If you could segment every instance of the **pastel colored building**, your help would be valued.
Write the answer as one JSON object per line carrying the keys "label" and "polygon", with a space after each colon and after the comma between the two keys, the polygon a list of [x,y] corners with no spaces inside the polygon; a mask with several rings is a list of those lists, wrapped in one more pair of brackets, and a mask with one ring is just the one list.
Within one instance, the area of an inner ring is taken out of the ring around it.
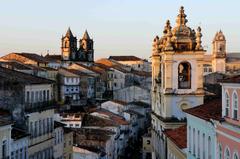
{"label": "pastel colored building", "polygon": [[187,158],[190,159],[216,159],[216,136],[215,125],[213,121],[217,121],[221,119],[221,110],[222,106],[221,103],[221,99],[214,99],[199,106],[185,110],[185,111],[187,115],[187,142],[188,140],[187,146],[188,150],[187,151]]}
{"label": "pastel colored building", "polygon": [[218,122],[216,130],[217,134],[217,152],[218,158],[223,159],[221,158],[228,159],[239,159],[240,157],[240,108],[239,104],[240,96],[240,77],[239,75],[234,77],[226,79],[222,81],[222,121]]}

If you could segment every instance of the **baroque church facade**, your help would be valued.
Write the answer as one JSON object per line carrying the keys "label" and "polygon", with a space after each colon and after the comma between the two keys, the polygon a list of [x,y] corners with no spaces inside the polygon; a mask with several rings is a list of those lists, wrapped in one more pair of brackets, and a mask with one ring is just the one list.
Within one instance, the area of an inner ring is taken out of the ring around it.
{"label": "baroque church facade", "polygon": [[93,39],[91,39],[87,31],[87,29],[85,32],[83,36],[79,41],[79,47],[78,49],[77,43],[77,39],[73,34],[70,28],[69,27],[65,35],[66,36],[63,36],[61,41],[62,45],[61,44],[62,60],[65,61],[71,61],[90,62],[94,62],[94,44]]}
{"label": "baroque church facade", "polygon": [[189,108],[194,107],[203,103],[204,92],[203,87],[203,67],[205,50],[203,48],[201,39],[202,35],[200,26],[196,31],[187,26],[187,22],[186,15],[182,6],[176,19],[176,26],[172,28],[169,20],[168,19],[163,31],[163,36],[161,37],[156,36],[153,41],[152,62],[152,133],[153,159],[162,159],[166,158],[166,138],[163,132],[167,129],[172,129],[177,128],[186,123],[185,114],[182,110]]}

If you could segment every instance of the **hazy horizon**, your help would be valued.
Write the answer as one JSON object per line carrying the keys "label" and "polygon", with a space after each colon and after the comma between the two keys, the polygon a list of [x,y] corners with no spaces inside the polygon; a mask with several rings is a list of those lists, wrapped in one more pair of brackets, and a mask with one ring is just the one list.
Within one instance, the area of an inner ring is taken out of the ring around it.
{"label": "hazy horizon", "polygon": [[60,48],[62,35],[66,33],[68,27],[70,27],[73,33],[79,40],[87,28],[90,37],[94,39],[95,55],[95,59],[112,55],[135,55],[144,58],[151,56],[152,42],[153,38],[157,35],[161,36],[166,20],[169,19],[172,26],[175,26],[175,20],[179,10],[180,6],[184,6],[188,21],[187,25],[192,28],[196,29],[200,25],[202,29],[203,39],[203,45],[210,53],[211,49],[211,42],[216,32],[221,29],[226,36],[228,52],[240,52],[240,32],[238,29],[240,25],[238,8],[240,2],[232,0],[228,1],[218,0],[207,1],[173,0],[166,1],[152,0],[145,1],[141,0],[133,0],[129,1],[125,0],[94,0],[86,1],[78,0],[64,1],[50,0],[35,1],[25,0],[21,1],[15,0],[1,2],[0,43],[0,57],[11,52],[31,52],[45,55],[48,49],[50,54],[61,54]]}

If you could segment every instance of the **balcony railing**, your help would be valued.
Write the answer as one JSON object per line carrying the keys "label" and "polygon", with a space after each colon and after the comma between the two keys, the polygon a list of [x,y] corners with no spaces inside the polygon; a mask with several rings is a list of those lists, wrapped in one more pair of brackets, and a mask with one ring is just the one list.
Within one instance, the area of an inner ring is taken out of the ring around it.
{"label": "balcony railing", "polygon": [[39,111],[43,111],[43,110],[55,108],[56,104],[56,101],[54,100],[50,100],[52,101],[47,101],[32,103],[25,103],[25,111],[32,112]]}

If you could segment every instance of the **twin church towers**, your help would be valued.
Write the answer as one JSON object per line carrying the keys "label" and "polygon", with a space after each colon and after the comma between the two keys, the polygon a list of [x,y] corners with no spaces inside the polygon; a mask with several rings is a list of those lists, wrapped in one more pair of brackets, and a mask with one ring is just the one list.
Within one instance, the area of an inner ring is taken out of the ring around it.
{"label": "twin church towers", "polygon": [[79,49],[77,46],[77,39],[75,36],[74,37],[70,28],[69,27],[66,33],[64,37],[63,35],[61,42],[62,41],[61,49],[62,53],[62,60],[65,61],[78,61],[89,62],[93,62],[94,60],[94,52],[93,43],[94,45],[93,39],[91,39],[87,31],[87,29],[85,32],[83,36],[79,41]]}

